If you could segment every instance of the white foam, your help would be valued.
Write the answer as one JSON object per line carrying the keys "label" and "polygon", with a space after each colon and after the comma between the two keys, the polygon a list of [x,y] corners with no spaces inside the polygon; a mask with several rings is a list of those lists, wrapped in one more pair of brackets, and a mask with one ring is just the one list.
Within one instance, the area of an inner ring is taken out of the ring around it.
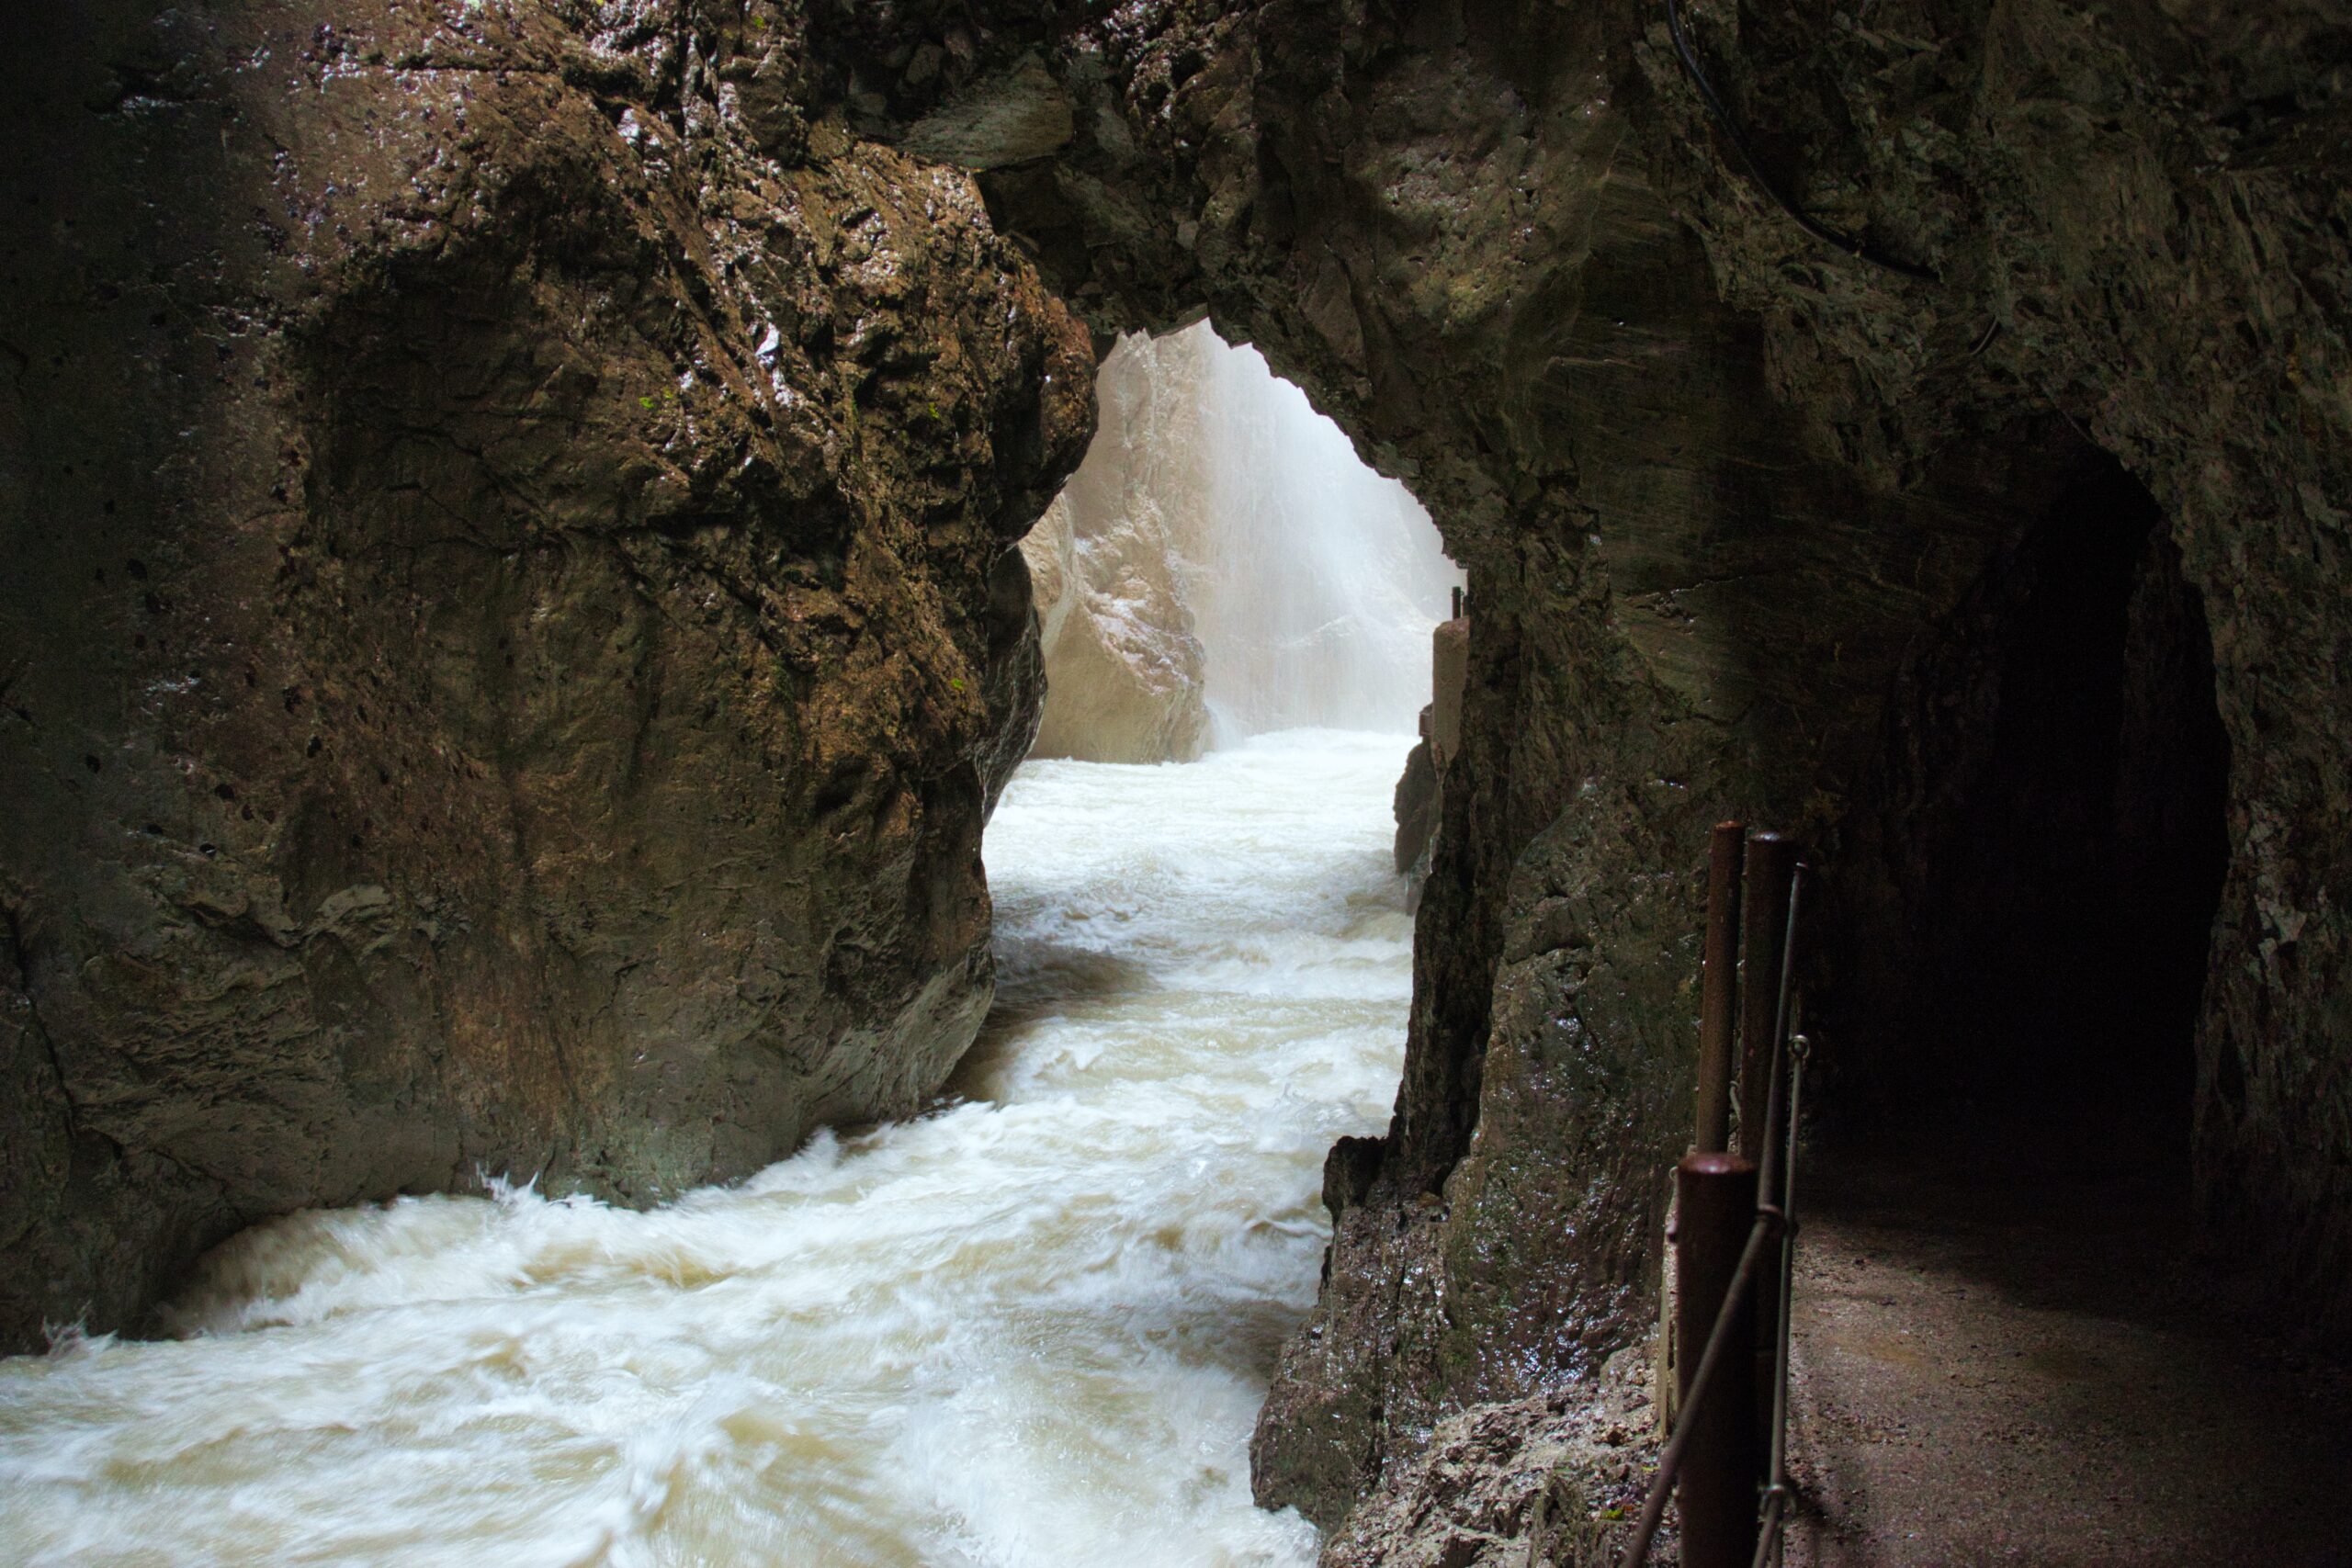
{"label": "white foam", "polygon": [[1246,1443],[1279,1340],[1311,1302],[1323,1235],[1318,1162],[1334,1136],[1379,1127],[1394,1093],[1409,981],[1409,929],[1388,863],[1388,798],[1404,745],[1391,738],[1301,731],[1260,738],[1183,768],[1032,763],[1013,780],[987,838],[1004,976],[997,1021],[941,1113],[848,1139],[827,1135],[750,1180],[640,1213],[522,1188],[288,1218],[232,1243],[177,1308],[187,1340],[142,1344],[91,1339],[52,1356],[0,1362],[0,1560],[28,1562],[638,1564],[1306,1565],[1317,1543],[1303,1520],[1250,1505]]}

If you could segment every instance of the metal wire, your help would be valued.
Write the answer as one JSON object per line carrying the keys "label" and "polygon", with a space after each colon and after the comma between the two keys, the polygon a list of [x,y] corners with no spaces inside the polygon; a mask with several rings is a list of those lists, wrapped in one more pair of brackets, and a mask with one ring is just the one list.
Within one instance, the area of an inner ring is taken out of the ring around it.
{"label": "metal wire", "polygon": [[1834,230],[1804,210],[1765,173],[1755,152],[1702,67],[1685,32],[1677,0],[1665,0],[1665,10],[1670,36],[1682,66],[1704,105],[1756,185],[1778,204],[1804,232],[1826,245],[1882,269],[1918,280],[1939,283],[1940,277],[1928,268],[1890,256],[1860,239]]}
{"label": "metal wire", "polygon": [[[1791,1495],[1786,1473],[1786,1438],[1791,1355],[1794,1227],[1793,1215],[1798,1114],[1809,1041],[1788,1032],[1797,1005],[1793,991],[1793,954],[1806,866],[1800,863],[1792,876],[1771,1055],[1771,1083],[1766,1127],[1780,1129],[1781,1138],[1764,1142],[1757,1217],[1651,1484],[1634,1536],[1621,1560],[1621,1568],[1639,1568],[1645,1559],[1678,1478],[1694,1420],[1725,1350],[1732,1323],[1750,1294],[1765,1245],[1776,1233],[1781,1242],[1772,1420],[1764,1511],[1752,1568],[1764,1568],[1780,1554]],[[1782,1115],[1783,1072],[1787,1080],[1786,1112]]]}
{"label": "metal wire", "polygon": [[1764,1201],[1772,1201],[1777,1191],[1780,1161],[1771,1133],[1783,1125],[1784,1043],[1789,1036],[1798,917],[1807,867],[1800,862],[1793,869],[1790,880],[1772,1033],[1769,1045],[1769,1086],[1763,1139],[1759,1141],[1760,1165],[1758,1189]]}
{"label": "metal wire", "polygon": [[1779,1211],[1759,1205],[1758,1218],[1751,1232],[1708,1339],[1681,1410],[1651,1484],[1634,1536],[1621,1561],[1621,1568],[1639,1568],[1659,1526],[1694,1425],[1693,1417],[1710,1391],[1713,1372],[1724,1359],[1733,1321],[1750,1291],[1767,1243],[1777,1225]]}
{"label": "metal wire", "polygon": [[1764,1515],[1752,1568],[1764,1568],[1781,1559],[1789,1506],[1794,1498],[1787,1478],[1786,1456],[1792,1330],[1792,1280],[1796,1224],[1794,1208],[1798,1115],[1810,1043],[1802,1032],[1792,1035],[1788,1043],[1791,1078],[1781,1207],[1783,1219],[1771,1434]]}

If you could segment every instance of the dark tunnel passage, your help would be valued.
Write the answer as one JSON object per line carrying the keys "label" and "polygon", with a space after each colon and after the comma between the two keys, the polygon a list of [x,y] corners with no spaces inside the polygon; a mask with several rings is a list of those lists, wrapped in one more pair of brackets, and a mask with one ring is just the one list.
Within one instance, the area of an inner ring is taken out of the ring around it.
{"label": "dark tunnel passage", "polygon": [[1893,1143],[1972,1159],[2000,1156],[2036,1169],[2124,1168],[2171,1192],[2185,1186],[2195,1079],[2194,1034],[2226,857],[2227,739],[2215,708],[2211,646],[2202,612],[2151,495],[2103,453],[1990,570],[1939,644],[1913,665],[1894,708],[1875,808],[1866,812],[1837,918],[1836,951],[1853,956],[1832,1013],[1829,1129],[1864,1145]]}
{"label": "dark tunnel passage", "polygon": [[2197,1126],[2245,1088],[2198,1065],[2197,1042],[2229,852],[2229,757],[2205,616],[2155,501],[2115,459],[2078,447],[2083,459],[1904,673],[1883,733],[1886,743],[1827,881],[1830,906],[1815,939],[1831,968],[1816,1037],[1826,1078],[1799,1169],[1799,1237],[1791,1295],[1792,1452],[1807,1501],[1789,1557],[1813,1562],[2221,1562],[2259,1540],[2261,1561],[2332,1562],[2344,1535],[2342,1390],[2266,1352],[2275,1323],[2224,1238],[2192,1219],[2215,1173],[2193,1163]]}

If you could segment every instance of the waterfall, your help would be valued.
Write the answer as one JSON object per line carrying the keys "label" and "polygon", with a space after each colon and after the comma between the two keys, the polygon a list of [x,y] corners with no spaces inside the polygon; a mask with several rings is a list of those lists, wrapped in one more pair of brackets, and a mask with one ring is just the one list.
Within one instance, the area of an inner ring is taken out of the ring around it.
{"label": "waterfall", "polygon": [[1445,558],[1434,524],[1404,487],[1364,466],[1347,437],[1293,385],[1275,377],[1255,348],[1226,346],[1204,324],[1190,330],[1205,340],[1197,400],[1210,461],[1200,503],[1182,518],[1175,540],[1182,574],[1206,655],[1206,697],[1218,741],[1298,726],[1409,732],[1430,694],[1430,632],[1446,615],[1462,573]]}
{"label": "waterfall", "polygon": [[1364,466],[1343,434],[1272,372],[1255,348],[1227,346],[1204,323],[1162,338],[1129,335],[1106,358],[1098,381],[1101,424],[1085,463],[1025,545],[1037,587],[1049,695],[1035,755],[1124,761],[1189,761],[1206,739],[1222,746],[1264,732],[1307,727],[1409,733],[1429,694],[1430,635],[1463,576],[1446,558],[1431,520],[1403,487]]}

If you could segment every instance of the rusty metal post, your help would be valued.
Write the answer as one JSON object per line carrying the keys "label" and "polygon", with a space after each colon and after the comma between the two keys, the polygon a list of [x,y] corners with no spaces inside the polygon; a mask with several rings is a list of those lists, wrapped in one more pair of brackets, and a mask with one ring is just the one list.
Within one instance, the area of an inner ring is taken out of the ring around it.
{"label": "rusty metal post", "polygon": [[1793,867],[1788,888],[1780,964],[1772,981],[1777,998],[1773,1019],[1765,1128],[1768,1134],[1759,1161],[1759,1189],[1764,1203],[1784,1207],[1785,1190],[1780,1167],[1790,1123],[1786,1098],[1789,1055],[1787,1048],[1792,1010],[1802,1005],[1795,993],[1795,961],[1798,944],[1799,914],[1809,868],[1801,863]]}
{"label": "rusty metal post", "polygon": [[[1739,976],[1747,1006],[1747,1053],[1740,1067],[1747,1076],[1740,1086],[1740,1153],[1754,1147],[1761,1197],[1776,1212],[1781,1206],[1781,1145],[1788,1120],[1788,1011],[1797,954],[1797,904],[1804,886],[1804,867],[1797,864],[1797,846],[1772,834],[1774,850],[1761,869],[1750,860],[1747,898],[1774,898],[1768,967],[1759,947],[1747,946],[1747,974]],[[1778,1350],[1766,1337],[1757,1346],[1757,1442],[1770,1442],[1773,1421],[1773,1374],[1778,1367]],[[1757,1280],[1757,1322],[1774,1325],[1781,1321],[1781,1271],[1769,1269]],[[1760,928],[1750,923],[1750,942]]]}
{"label": "rusty metal post", "polygon": [[1702,1008],[1693,1150],[1720,1153],[1728,1147],[1736,1011],[1741,863],[1746,836],[1745,824],[1728,820],[1714,827],[1711,839],[1707,919],[1702,953]]}
{"label": "rusty metal post", "polygon": [[1738,1153],[1750,1162],[1760,1163],[1768,1143],[1770,1082],[1778,1044],[1776,1031],[1788,898],[1796,859],[1796,845],[1778,833],[1754,834],[1747,842],[1742,966]]}
{"label": "rusty metal post", "polygon": [[1756,1223],[1757,1167],[1747,1159],[1720,1152],[1690,1154],[1678,1167],[1678,1337],[1690,1351],[1679,1368],[1690,1431],[1678,1487],[1684,1568],[1747,1568],[1756,1547],[1762,1458],[1755,1425],[1755,1297],[1751,1290],[1732,1317],[1729,1340],[1696,1409],[1688,1408],[1700,1358],[1695,1349],[1708,1342]]}

